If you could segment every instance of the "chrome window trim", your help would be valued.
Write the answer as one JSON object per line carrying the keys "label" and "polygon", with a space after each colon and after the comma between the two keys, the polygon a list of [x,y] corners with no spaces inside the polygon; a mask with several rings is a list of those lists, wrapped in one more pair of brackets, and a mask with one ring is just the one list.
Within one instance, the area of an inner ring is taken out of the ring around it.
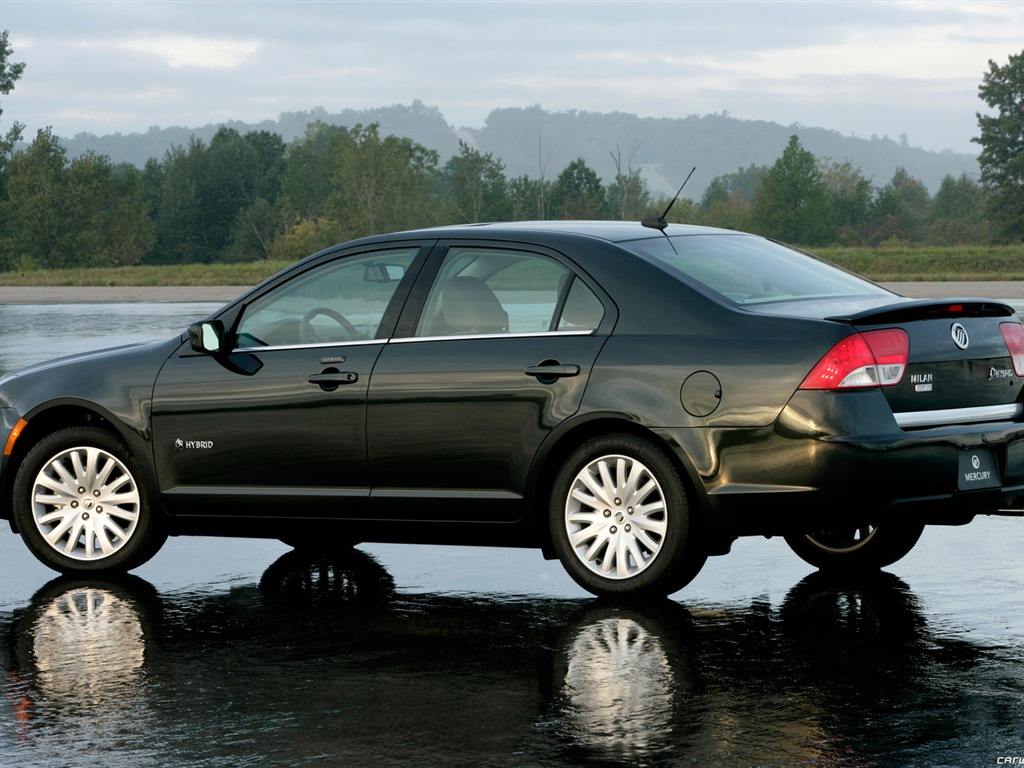
{"label": "chrome window trim", "polygon": [[894,413],[897,425],[902,428],[908,428],[962,424],[981,422],[1015,420],[1024,415],[1024,404],[1014,403],[1002,405],[910,412]]}
{"label": "chrome window trim", "polygon": [[427,336],[418,336],[395,338],[389,340],[388,344],[402,344],[429,341],[438,341],[518,338],[530,338],[564,336],[584,336],[595,335],[596,331],[592,330],[549,331],[479,334]]}
{"label": "chrome window trim", "polygon": [[385,339],[369,339],[365,340],[353,340],[347,341],[312,344],[278,345],[257,346],[249,347],[237,347],[232,350],[231,354],[242,353],[260,353],[270,351],[279,351],[303,349],[317,349],[356,346],[361,346],[378,345],[383,346],[388,341]]}
{"label": "chrome window trim", "polygon": [[316,344],[274,345],[247,347],[237,347],[232,350],[232,354],[239,353],[251,353],[288,350],[330,348],[356,346],[381,345],[393,343],[408,343],[424,341],[437,341],[482,339],[522,338],[564,336],[585,336],[594,335],[597,331],[592,330],[580,330],[482,334],[453,335],[414,337],[406,337],[387,339],[356,340]]}

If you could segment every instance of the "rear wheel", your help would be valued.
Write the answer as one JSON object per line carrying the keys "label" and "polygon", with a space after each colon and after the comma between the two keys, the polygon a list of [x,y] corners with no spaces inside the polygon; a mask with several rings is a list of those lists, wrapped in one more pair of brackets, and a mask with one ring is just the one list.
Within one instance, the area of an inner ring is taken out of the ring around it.
{"label": "rear wheel", "polygon": [[603,437],[586,442],[567,459],[555,482],[550,511],[550,531],[554,547],[566,571],[583,588],[598,596],[662,597],[684,587],[697,574],[706,559],[706,552],[699,546],[683,483],[678,470],[656,446],[635,436],[623,434]]}
{"label": "rear wheel", "polygon": [[121,573],[140,565],[152,557],[166,539],[166,531],[151,510],[146,492],[140,483],[141,471],[137,462],[120,439],[107,431],[90,427],[63,429],[44,438],[29,451],[15,478],[13,511],[18,527],[29,549],[44,564],[63,573]]}
{"label": "rear wheel", "polygon": [[823,571],[842,572],[873,572],[900,560],[915,546],[923,531],[923,523],[900,521],[852,528],[824,530],[804,535],[787,535],[786,540],[791,549],[803,560]]}

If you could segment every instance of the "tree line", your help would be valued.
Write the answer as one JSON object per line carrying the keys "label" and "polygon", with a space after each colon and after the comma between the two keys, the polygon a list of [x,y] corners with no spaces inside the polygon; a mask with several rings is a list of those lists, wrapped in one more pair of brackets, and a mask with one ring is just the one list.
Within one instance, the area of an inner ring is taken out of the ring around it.
{"label": "tree line", "polygon": [[988,195],[980,183],[964,174],[957,178],[947,174],[933,197],[924,184],[899,167],[885,184],[878,188],[847,161],[819,159],[802,147],[796,135],[772,166],[751,166],[714,179],[699,202],[684,213],[688,220],[710,225],[756,232],[789,243],[806,246],[840,245],[856,247],[874,247],[882,244],[937,245],[983,244],[1000,241],[1002,237],[996,222],[989,216]]}
{"label": "tree line", "polygon": [[608,186],[581,160],[572,163],[554,179],[507,178],[501,162],[462,143],[458,154],[441,165],[438,154],[409,139],[381,133],[377,124],[349,128],[314,122],[303,137],[287,145],[277,134],[221,128],[207,144],[195,138],[138,168],[90,152],[72,160],[51,130],[41,130],[26,148],[13,153],[0,171],[0,269],[14,269],[252,261],[260,259],[294,259],[335,243],[369,234],[449,223],[499,220],[607,218],[638,219],[650,210],[652,200],[637,169],[623,170]]}
{"label": "tree line", "polygon": [[[554,177],[508,176],[501,160],[461,142],[458,153],[442,164],[437,153],[407,138],[384,134],[376,123],[344,127],[318,122],[308,125],[304,136],[288,144],[276,133],[221,128],[208,143],[195,138],[138,167],[90,152],[72,159],[50,129],[40,130],[28,147],[14,150],[22,129],[16,122],[0,140],[0,270],[247,261],[265,259],[293,260],[338,242],[365,235],[448,223],[543,219],[638,219],[664,210],[669,201],[651,194],[640,171],[612,149],[615,176],[605,183],[581,158],[569,164]],[[669,220],[751,231],[798,245],[874,246],[883,243],[955,245],[1021,240],[1024,230],[1020,190],[1006,185],[1020,182],[1024,153],[1007,138],[1021,141],[1022,110],[1013,106],[1024,80],[1024,52],[1004,67],[992,63],[979,92],[991,107],[1010,101],[1000,122],[988,123],[980,115],[982,179],[947,176],[934,196],[901,167],[879,188],[848,162],[813,156],[794,135],[780,157],[770,166],[751,166],[714,178],[699,201],[679,199],[672,208]],[[10,48],[5,33],[0,34],[0,94],[9,94],[25,65],[9,63]]]}
{"label": "tree line", "polygon": [[[639,219],[666,208],[668,201],[651,195],[641,175],[613,153],[619,171],[607,185],[581,159],[569,164],[554,178],[506,177],[501,161],[462,142],[459,153],[441,165],[437,153],[406,138],[381,134],[377,125],[343,127],[314,122],[303,137],[287,145],[274,133],[221,128],[207,145],[196,138],[139,168],[90,153],[69,160],[59,138],[41,129],[27,148],[14,152],[0,171],[0,269],[13,269],[251,261],[261,259],[295,259],[335,243],[370,234],[446,223],[541,219]],[[677,200],[669,220],[751,231],[800,245],[875,245],[884,242],[943,244],[990,242],[999,234],[986,215],[986,195],[979,183],[967,177],[947,177],[933,198],[923,184],[900,169],[879,189],[848,163],[817,159],[794,138],[772,166],[751,166],[714,179],[699,201]]]}

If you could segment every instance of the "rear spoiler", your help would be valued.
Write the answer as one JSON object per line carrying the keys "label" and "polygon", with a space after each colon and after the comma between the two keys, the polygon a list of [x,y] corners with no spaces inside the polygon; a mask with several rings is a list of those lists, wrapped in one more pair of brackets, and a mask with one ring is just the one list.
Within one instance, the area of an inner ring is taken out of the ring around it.
{"label": "rear spoiler", "polygon": [[901,302],[869,309],[846,315],[829,316],[828,320],[852,324],[881,324],[892,323],[896,324],[919,320],[964,317],[1009,317],[1015,315],[1015,309],[1007,304],[987,299],[969,298],[943,298],[941,299],[921,299]]}

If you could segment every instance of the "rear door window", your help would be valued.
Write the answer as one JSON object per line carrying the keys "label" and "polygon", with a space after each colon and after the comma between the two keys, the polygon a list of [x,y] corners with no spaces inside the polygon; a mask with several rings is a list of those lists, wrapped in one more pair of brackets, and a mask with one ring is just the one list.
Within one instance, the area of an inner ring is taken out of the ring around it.
{"label": "rear door window", "polygon": [[604,314],[604,307],[593,292],[564,265],[544,255],[509,249],[457,247],[448,252],[427,298],[415,335],[421,337],[466,336],[504,334],[532,334],[565,331],[590,331],[596,329]]}

